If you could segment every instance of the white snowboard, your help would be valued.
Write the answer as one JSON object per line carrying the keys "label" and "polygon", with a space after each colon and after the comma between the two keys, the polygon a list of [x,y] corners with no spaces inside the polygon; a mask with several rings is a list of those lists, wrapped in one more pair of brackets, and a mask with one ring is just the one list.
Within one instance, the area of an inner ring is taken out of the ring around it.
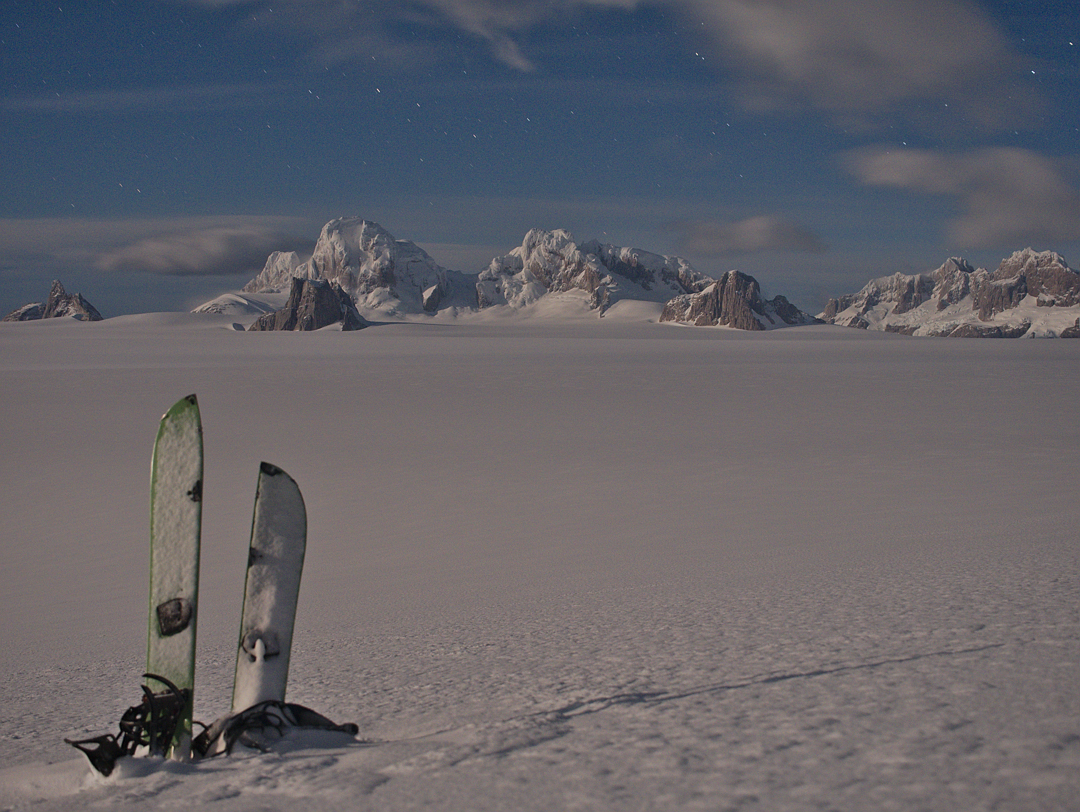
{"label": "white snowboard", "polygon": [[237,713],[266,700],[284,701],[287,681],[295,616],[306,543],[306,511],[302,496],[294,480],[276,466],[263,462],[260,467],[253,520],[231,712]]}

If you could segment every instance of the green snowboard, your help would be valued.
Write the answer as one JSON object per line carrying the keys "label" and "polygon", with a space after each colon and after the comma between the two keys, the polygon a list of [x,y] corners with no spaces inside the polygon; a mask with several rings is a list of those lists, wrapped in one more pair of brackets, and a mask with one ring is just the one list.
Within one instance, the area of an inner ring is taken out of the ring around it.
{"label": "green snowboard", "polygon": [[[151,535],[149,620],[147,658],[147,674],[163,676],[182,691],[187,691],[187,702],[166,755],[179,760],[190,760],[192,723],[201,521],[203,466],[202,429],[199,408],[194,394],[176,403],[162,418],[154,447],[151,482]],[[150,686],[161,691],[165,686]]]}

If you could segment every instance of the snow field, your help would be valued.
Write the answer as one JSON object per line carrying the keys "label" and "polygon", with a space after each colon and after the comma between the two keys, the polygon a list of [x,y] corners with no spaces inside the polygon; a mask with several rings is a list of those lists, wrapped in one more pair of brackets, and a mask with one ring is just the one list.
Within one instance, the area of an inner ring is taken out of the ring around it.
{"label": "snow field", "polygon": [[[0,549],[0,765],[0,806],[249,809],[419,808],[464,809],[1061,809],[1076,796],[1080,763],[1076,452],[1079,343],[918,340],[831,327],[796,328],[760,335],[645,324],[385,325],[355,333],[241,334],[224,318],[162,316],[80,325],[4,325],[0,332],[4,441],[0,503],[12,531]],[[288,697],[361,729],[359,742],[334,734],[294,735],[278,751],[181,766],[136,760],[110,780],[96,779],[61,738],[112,731],[123,709],[137,701],[146,629],[149,454],[160,413],[189,391],[200,396],[206,453],[196,717],[208,722],[228,709],[254,488],[261,459],[281,466],[298,481],[308,506],[309,534]]]}

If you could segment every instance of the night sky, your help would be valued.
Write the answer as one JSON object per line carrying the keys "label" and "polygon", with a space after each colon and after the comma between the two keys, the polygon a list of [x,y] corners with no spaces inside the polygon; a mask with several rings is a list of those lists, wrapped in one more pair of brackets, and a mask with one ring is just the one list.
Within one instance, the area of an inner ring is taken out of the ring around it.
{"label": "night sky", "polygon": [[758,277],[767,295],[782,293],[812,312],[877,275],[929,271],[954,255],[992,269],[1012,251],[1029,246],[1057,251],[1080,267],[1080,7],[1077,2],[959,2],[955,0],[412,0],[143,0],[139,2],[5,0],[0,9],[0,312],[43,298],[53,277],[85,295],[104,314],[187,309],[251,279],[272,250],[310,250],[323,222],[357,214],[421,245],[442,265],[473,273],[517,245],[529,228],[568,228],[580,242],[593,239],[684,257],[714,277],[734,267]]}

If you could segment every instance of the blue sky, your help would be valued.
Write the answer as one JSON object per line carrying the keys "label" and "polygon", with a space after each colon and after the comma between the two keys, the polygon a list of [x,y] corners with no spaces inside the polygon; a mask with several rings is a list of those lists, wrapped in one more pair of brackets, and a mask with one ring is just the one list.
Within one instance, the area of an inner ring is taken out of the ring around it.
{"label": "blue sky", "polygon": [[52,277],[85,294],[105,314],[187,308],[250,280],[272,249],[310,250],[322,224],[336,216],[361,215],[424,247],[444,266],[473,272],[520,243],[528,228],[566,228],[577,236],[684,256],[706,274],[737,268],[756,276],[769,296],[780,292],[815,313],[828,297],[853,291],[874,275],[930,270],[954,254],[990,268],[1019,247],[1057,250],[1076,268],[1080,251],[1080,16],[1075,2],[972,2],[953,0],[412,0],[147,0],[132,2],[6,0],[0,12],[0,311],[42,298]]}

